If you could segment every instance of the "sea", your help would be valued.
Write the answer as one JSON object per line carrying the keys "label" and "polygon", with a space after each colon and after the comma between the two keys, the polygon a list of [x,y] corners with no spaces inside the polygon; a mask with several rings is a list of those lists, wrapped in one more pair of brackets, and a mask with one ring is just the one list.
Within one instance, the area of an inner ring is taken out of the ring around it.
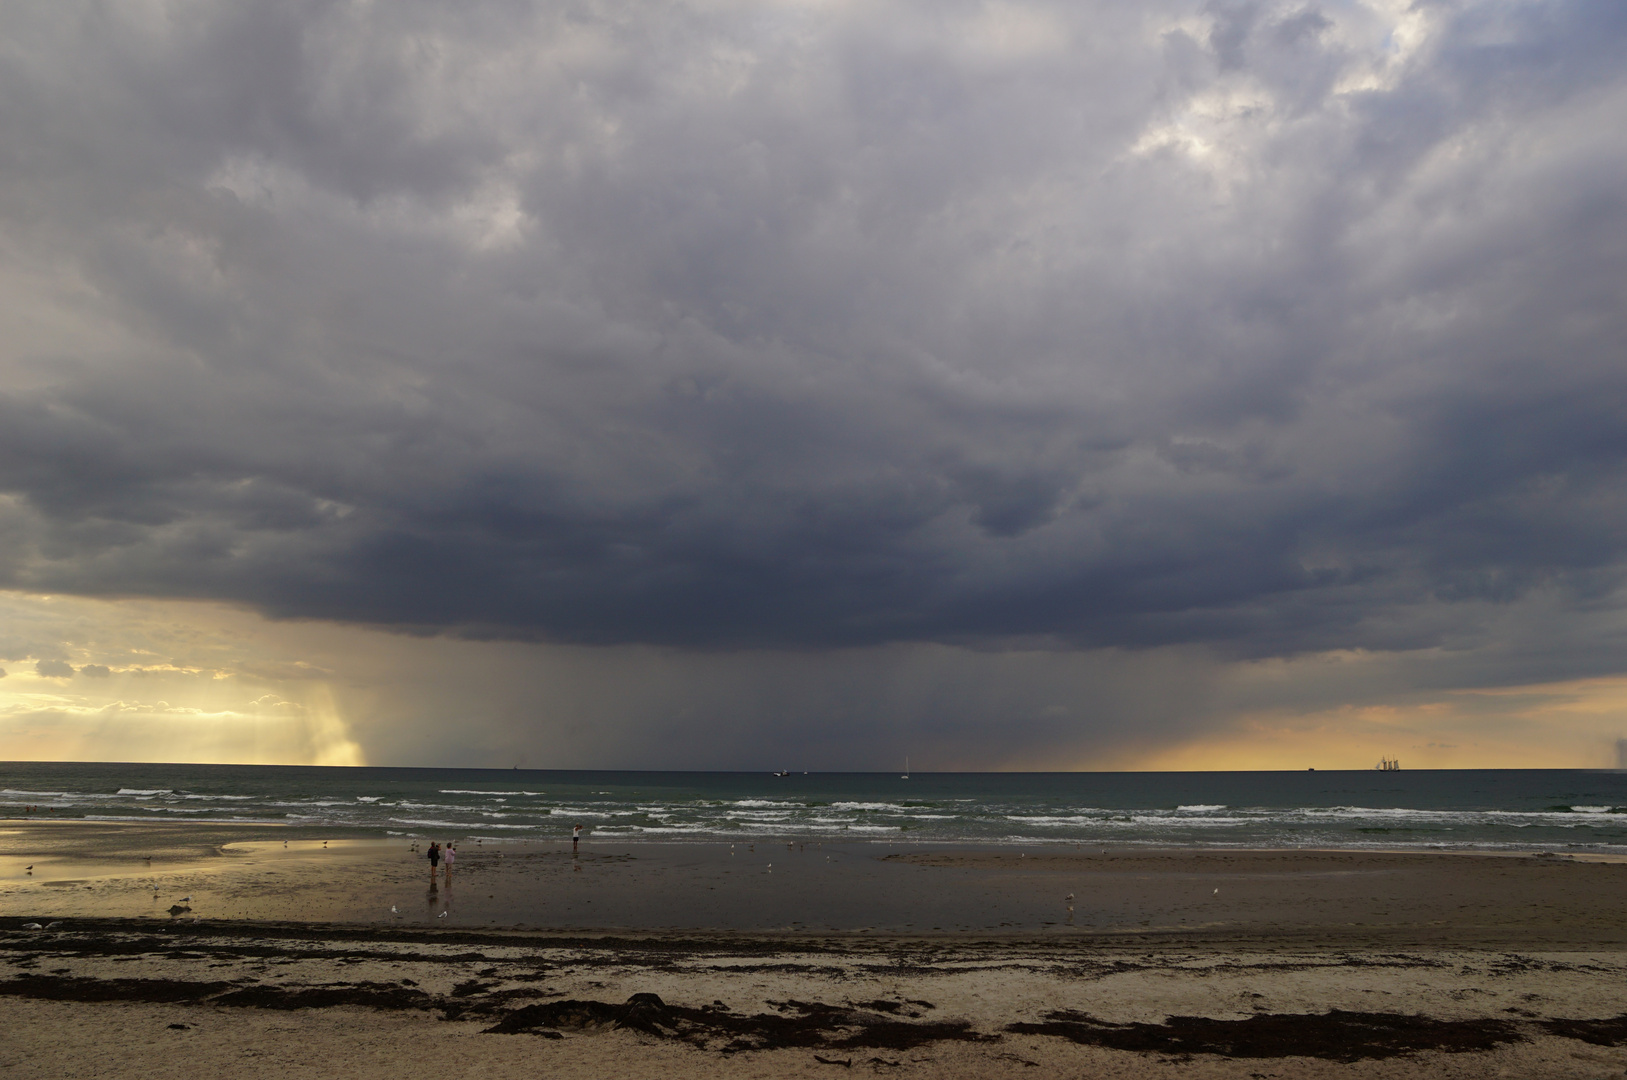
{"label": "sea", "polygon": [[951,845],[1087,843],[1095,845],[1192,847],[1543,850],[1627,853],[1627,771],[1527,770],[1085,773],[804,773],[495,770],[422,768],[0,762],[0,817],[81,818],[92,821],[238,823],[285,827],[302,836],[511,840],[558,839],[580,823],[593,838],[669,843],[782,839]]}

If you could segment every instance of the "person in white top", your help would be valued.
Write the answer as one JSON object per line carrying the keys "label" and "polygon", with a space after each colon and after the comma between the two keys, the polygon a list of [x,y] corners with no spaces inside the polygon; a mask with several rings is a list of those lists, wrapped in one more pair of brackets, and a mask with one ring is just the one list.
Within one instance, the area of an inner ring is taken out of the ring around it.
{"label": "person in white top", "polygon": [[445,846],[442,854],[446,879],[450,881],[451,874],[455,857],[455,848],[449,841]]}

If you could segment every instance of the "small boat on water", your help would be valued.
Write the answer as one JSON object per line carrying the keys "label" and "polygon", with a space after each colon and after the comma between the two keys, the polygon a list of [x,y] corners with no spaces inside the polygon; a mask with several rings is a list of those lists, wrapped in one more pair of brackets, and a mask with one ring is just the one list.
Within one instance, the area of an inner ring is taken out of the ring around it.
{"label": "small boat on water", "polygon": [[906,780],[910,779],[909,759],[906,755],[906,765],[904,773],[901,775],[901,779]]}

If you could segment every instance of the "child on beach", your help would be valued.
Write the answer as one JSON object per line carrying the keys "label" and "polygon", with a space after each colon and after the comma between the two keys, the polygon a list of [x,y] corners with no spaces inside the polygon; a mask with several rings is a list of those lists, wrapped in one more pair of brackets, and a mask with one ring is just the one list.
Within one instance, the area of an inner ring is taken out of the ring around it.
{"label": "child on beach", "polygon": [[455,848],[451,842],[448,842],[443,851],[443,859],[444,863],[446,880],[450,882],[452,869],[455,858]]}

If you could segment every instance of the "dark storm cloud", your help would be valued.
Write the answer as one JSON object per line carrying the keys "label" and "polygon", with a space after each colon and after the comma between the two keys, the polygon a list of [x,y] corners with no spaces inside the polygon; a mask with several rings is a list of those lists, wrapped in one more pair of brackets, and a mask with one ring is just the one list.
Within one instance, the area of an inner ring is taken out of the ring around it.
{"label": "dark storm cloud", "polygon": [[1247,657],[1314,649],[1484,646],[1489,610],[1539,597],[1565,611],[1619,607],[1627,450],[1626,13],[1590,3],[1293,4],[526,5],[203,3],[19,7],[0,64],[7,379],[0,394],[0,581],[29,590],[232,599],[272,613],[497,637],[712,647],[940,642],[1142,646],[1195,642]]}

